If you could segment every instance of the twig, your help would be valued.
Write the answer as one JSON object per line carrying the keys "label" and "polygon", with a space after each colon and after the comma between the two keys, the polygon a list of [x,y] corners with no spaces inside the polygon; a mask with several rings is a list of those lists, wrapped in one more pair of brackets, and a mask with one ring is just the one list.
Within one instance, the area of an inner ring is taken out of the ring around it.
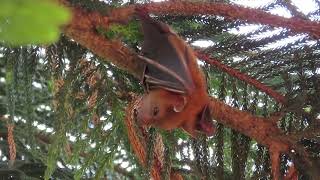
{"label": "twig", "polygon": [[209,55],[199,51],[196,51],[197,55],[197,57],[203,60],[209,64],[213,65],[219,69],[233,77],[234,77],[247,83],[255,87],[270,96],[274,98],[276,101],[282,103],[283,105],[286,101],[285,97],[279,93],[275,91],[271,88],[267,86],[259,81],[241,72],[226,65],[215,59],[209,57]]}

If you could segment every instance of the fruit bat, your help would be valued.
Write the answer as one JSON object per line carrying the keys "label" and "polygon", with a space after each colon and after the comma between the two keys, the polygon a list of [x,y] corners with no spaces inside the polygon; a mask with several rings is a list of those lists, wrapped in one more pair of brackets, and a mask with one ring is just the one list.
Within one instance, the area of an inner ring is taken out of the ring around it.
{"label": "fruit bat", "polygon": [[138,17],[141,21],[144,38],[142,49],[143,56],[138,56],[145,64],[142,82],[146,92],[142,97],[139,105],[135,112],[138,123],[142,125],[149,125],[167,130],[178,128],[182,128],[192,136],[195,137],[200,133],[204,133],[207,135],[213,135],[215,129],[208,106],[210,100],[207,91],[207,85],[204,76],[197,63],[197,59],[192,49],[166,24],[152,19],[148,14],[140,10],[137,10]]}

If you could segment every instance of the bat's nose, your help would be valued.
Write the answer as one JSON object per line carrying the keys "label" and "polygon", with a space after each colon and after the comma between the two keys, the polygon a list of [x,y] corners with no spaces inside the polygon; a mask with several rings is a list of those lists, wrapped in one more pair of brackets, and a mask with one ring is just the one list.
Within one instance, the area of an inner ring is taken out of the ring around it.
{"label": "bat's nose", "polygon": [[139,126],[143,126],[150,125],[151,121],[152,121],[152,117],[149,116],[145,113],[141,112],[137,110],[136,115],[136,119]]}

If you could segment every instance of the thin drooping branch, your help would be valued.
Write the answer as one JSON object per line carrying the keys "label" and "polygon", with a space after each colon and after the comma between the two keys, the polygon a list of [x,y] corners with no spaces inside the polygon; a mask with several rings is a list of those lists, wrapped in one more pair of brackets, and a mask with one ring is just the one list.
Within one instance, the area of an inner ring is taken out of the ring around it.
{"label": "thin drooping branch", "polygon": [[[47,145],[52,144],[52,136],[49,135],[49,134],[37,133],[39,134],[35,134],[35,137],[39,142],[40,143]],[[126,177],[131,180],[135,179],[134,178],[134,177],[131,173],[124,169],[119,165],[115,165],[113,169],[118,173]],[[71,143],[67,143],[65,149],[66,149],[70,152],[69,153],[68,155],[72,155],[70,154],[74,153],[74,148]],[[85,152],[80,152],[79,154],[80,156],[85,158],[89,157],[90,154],[89,154]]]}
{"label": "thin drooping branch", "polygon": [[241,72],[226,65],[215,59],[209,57],[209,55],[199,51],[196,51],[197,55],[198,58],[204,61],[209,64],[214,66],[233,77],[234,77],[247,83],[255,87],[261,91],[272,97],[278,102],[283,104],[286,102],[286,98],[282,95],[271,88],[267,86],[259,81]]}

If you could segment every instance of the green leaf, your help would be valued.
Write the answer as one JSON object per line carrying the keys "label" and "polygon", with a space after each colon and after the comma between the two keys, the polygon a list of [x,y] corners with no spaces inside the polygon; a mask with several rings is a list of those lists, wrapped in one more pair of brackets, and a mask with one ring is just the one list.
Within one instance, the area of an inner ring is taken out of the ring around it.
{"label": "green leaf", "polygon": [[52,1],[44,0],[1,0],[0,5],[0,41],[3,41],[8,44],[12,45],[41,44],[46,44],[55,42],[59,37],[59,27],[67,22],[70,18],[70,13],[64,8],[60,6]]}

